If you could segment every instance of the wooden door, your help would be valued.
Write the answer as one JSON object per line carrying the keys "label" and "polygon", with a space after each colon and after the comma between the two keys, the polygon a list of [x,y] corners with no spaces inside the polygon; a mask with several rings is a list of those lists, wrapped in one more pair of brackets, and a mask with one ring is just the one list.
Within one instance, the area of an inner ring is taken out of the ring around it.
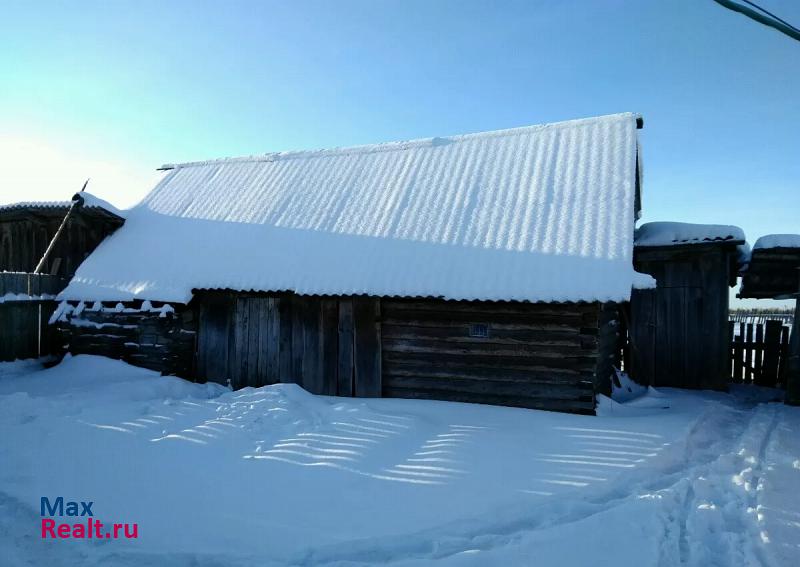
{"label": "wooden door", "polygon": [[276,383],[280,381],[279,367],[280,345],[280,315],[279,306],[280,298],[256,296],[238,296],[235,300],[232,335],[232,355],[230,359],[229,371],[234,388],[250,386],[257,387]]}

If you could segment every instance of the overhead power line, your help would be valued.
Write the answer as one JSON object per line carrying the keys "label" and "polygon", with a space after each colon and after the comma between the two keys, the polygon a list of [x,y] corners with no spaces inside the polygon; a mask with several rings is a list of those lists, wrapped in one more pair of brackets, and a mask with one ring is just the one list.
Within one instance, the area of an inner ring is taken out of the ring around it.
{"label": "overhead power line", "polygon": [[751,1],[747,0],[742,0],[745,4],[738,3],[731,0],[713,0],[717,3],[728,9],[742,14],[762,24],[773,28],[800,42],[800,30],[794,26]]}
{"label": "overhead power line", "polygon": [[741,0],[745,3],[760,11],[776,20],[781,23],[799,32],[800,30],[779,17],[773,13],[760,6],[749,0]]}

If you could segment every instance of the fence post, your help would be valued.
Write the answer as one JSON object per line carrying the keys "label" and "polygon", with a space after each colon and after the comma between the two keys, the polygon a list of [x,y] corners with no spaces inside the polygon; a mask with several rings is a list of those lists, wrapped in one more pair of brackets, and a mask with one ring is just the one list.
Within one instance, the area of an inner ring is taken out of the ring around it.
{"label": "fence post", "polygon": [[745,368],[745,383],[753,383],[753,339],[753,323],[747,323],[745,327],[746,328],[745,343],[745,362],[744,360]]}
{"label": "fence post", "polygon": [[800,293],[795,300],[795,309],[794,320],[790,337],[786,378],[786,392],[785,403],[791,405],[800,405],[800,323]]}
{"label": "fence post", "polygon": [[766,321],[766,325],[763,348],[764,352],[762,370],[762,378],[761,383],[766,386],[775,387],[778,382],[778,366],[781,346],[780,342],[783,325],[780,320],[773,320],[771,319]]}
{"label": "fence post", "polygon": [[734,343],[734,370],[733,375],[734,379],[737,383],[741,383],[743,380],[743,357],[744,355],[743,348],[745,336],[744,335],[744,323],[740,322],[738,324],[739,332],[738,337],[735,338]]}
{"label": "fence post", "polygon": [[753,383],[761,386],[765,385],[764,382],[762,370],[762,364],[764,349],[764,327],[762,323],[755,324],[755,337],[753,366],[754,368]]}

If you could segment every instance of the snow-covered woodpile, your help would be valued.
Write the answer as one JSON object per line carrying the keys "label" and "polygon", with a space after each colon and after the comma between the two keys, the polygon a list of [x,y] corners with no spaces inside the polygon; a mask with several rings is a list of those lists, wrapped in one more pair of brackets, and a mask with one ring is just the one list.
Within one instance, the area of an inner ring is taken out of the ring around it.
{"label": "snow-covered woodpile", "polygon": [[196,330],[196,319],[192,310],[180,305],[178,311],[171,304],[143,301],[120,303],[108,303],[61,302],[49,321],[56,326],[68,351],[74,354],[98,354],[124,360],[132,364],[174,375],[189,377],[193,374]]}

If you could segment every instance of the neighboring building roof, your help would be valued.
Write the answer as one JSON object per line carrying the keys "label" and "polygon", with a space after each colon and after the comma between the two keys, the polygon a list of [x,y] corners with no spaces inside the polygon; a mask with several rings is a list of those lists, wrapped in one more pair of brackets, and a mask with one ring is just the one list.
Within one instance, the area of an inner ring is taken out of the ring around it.
{"label": "neighboring building roof", "polygon": [[735,226],[706,224],[696,224],[676,222],[650,222],[643,225],[636,230],[635,245],[645,247],[670,246],[719,242],[729,242],[742,245],[745,241],[745,235],[741,228]]}
{"label": "neighboring building roof", "polygon": [[130,211],[125,225],[99,246],[82,265],[61,297],[67,299],[118,300],[134,298],[186,302],[194,289],[282,291],[323,295],[433,296],[454,299],[552,301],[628,300],[634,277],[632,253],[637,177],[637,115],[621,114],[588,119],[460,136],[308,152],[294,152],[166,166],[170,171],[142,203]]}
{"label": "neighboring building roof", "polygon": [[[72,205],[72,201],[27,201],[0,205],[0,214],[8,213],[26,210],[43,211],[51,211],[58,214],[66,213],[67,209]],[[76,194],[73,198],[80,196],[84,201],[82,209],[101,209],[105,211],[121,218],[125,218],[126,211],[121,210],[108,202],[95,196],[87,192],[83,191]]]}
{"label": "neighboring building roof", "polygon": [[6,204],[0,204],[0,212],[5,211],[24,209],[45,209],[68,208],[72,202],[68,201],[23,201],[19,202]]}
{"label": "neighboring building roof", "polygon": [[794,297],[800,292],[800,235],[786,234],[774,234],[760,237],[755,243],[747,265],[741,269],[742,283],[738,296],[744,298],[761,298],[782,299]]}
{"label": "neighboring building roof", "polygon": [[773,234],[760,237],[756,242],[752,250],[782,248],[795,248],[800,249],[800,234]]}

